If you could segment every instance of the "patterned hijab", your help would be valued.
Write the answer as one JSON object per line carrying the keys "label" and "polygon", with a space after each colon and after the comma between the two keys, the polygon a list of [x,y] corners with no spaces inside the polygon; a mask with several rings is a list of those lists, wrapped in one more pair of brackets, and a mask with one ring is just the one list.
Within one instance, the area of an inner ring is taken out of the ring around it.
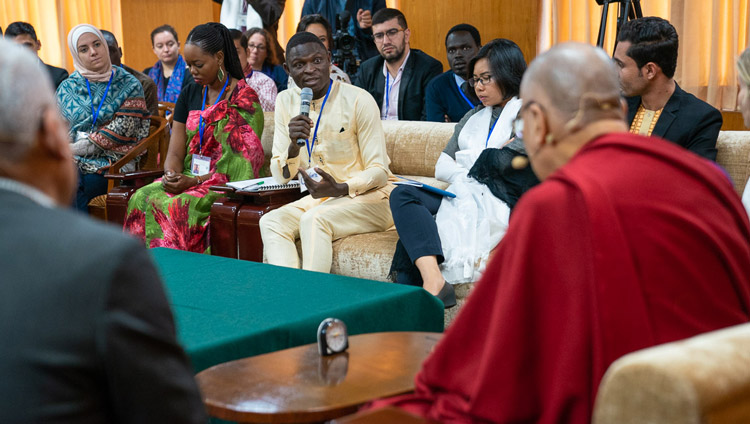
{"label": "patterned hijab", "polygon": [[108,51],[108,49],[104,49],[104,56],[107,66],[103,72],[98,73],[85,67],[80,59],[78,55],[77,44],[80,37],[86,33],[91,33],[97,36],[106,47],[106,41],[100,31],[94,26],[87,24],[80,24],[71,29],[68,35],[68,46],[73,59],[75,69],[85,78],[91,81],[102,82],[107,82],[110,78],[112,69]]}

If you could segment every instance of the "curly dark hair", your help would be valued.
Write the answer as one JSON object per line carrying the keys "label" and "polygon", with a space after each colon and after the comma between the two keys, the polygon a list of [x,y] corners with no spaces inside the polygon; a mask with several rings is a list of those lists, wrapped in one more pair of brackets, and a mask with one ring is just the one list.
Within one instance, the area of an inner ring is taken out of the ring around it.
{"label": "curly dark hair", "polygon": [[625,54],[634,60],[640,69],[650,62],[657,64],[667,78],[671,78],[675,75],[678,53],[678,35],[675,29],[667,20],[657,17],[645,17],[629,21],[622,26],[618,35],[617,41],[633,43]]}

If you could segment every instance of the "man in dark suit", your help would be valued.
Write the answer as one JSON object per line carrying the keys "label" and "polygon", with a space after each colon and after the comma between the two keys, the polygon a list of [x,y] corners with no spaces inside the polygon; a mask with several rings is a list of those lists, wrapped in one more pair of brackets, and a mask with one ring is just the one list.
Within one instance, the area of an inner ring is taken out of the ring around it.
{"label": "man in dark suit", "polygon": [[112,32],[105,30],[100,30],[104,38],[107,42],[110,59],[112,65],[121,67],[136,78],[142,86],[144,91],[146,103],[150,113],[155,116],[159,114],[158,103],[157,87],[154,81],[147,75],[121,63],[123,53],[116,38]]}
{"label": "man in dark suit", "polygon": [[619,69],[621,85],[628,104],[628,119],[631,133],[658,136],[673,142],[699,155],[711,160],[716,160],[716,142],[723,122],[721,114],[718,110],[681,89],[673,79],[677,63],[678,37],[676,30],[668,21],[657,17],[646,17],[627,22],[620,30],[614,55],[614,59]]}
{"label": "man in dark suit", "polygon": [[381,119],[406,120],[426,120],[426,111],[424,106],[426,87],[431,80],[442,72],[442,66],[440,62],[419,50],[410,49],[409,42],[410,34],[405,17],[398,9],[384,8],[375,13],[372,19],[373,37],[380,55],[369,59],[361,65],[354,84],[366,90],[374,97],[381,111]]}
{"label": "man in dark suit", "polygon": [[451,28],[446,36],[445,44],[448,62],[451,69],[433,79],[427,86],[425,100],[426,120],[437,122],[459,122],[467,112],[475,107],[480,103],[473,92],[473,88],[469,87],[467,80],[473,76],[468,75],[469,63],[477,54],[481,46],[481,38],[478,30],[470,24],[460,24]]}
{"label": "man in dark suit", "polygon": [[141,243],[124,235],[121,231],[67,209],[76,187],[76,176],[65,123],[58,113],[52,87],[32,53],[7,41],[0,41],[0,84],[0,341],[0,423],[163,423],[167,422],[205,423],[207,419],[187,358],[177,342],[172,315],[157,272]]}
{"label": "man in dark suit", "polygon": [[[5,37],[10,39],[17,43],[21,44],[28,48],[38,56],[38,53],[41,48],[41,41],[37,39],[37,35],[33,26],[25,22],[13,22],[6,28]],[[45,66],[55,89],[70,75],[65,69],[56,67],[51,65],[45,64],[39,59],[40,63]]]}

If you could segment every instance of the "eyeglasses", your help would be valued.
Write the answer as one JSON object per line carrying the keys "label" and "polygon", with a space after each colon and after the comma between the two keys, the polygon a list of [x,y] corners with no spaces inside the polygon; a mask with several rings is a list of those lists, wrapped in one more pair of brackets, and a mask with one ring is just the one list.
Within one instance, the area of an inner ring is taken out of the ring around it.
{"label": "eyeglasses", "polygon": [[258,51],[262,51],[266,50],[266,46],[262,45],[262,44],[260,45],[248,44],[248,50],[252,50],[257,49]]}
{"label": "eyeglasses", "polygon": [[481,83],[482,86],[486,86],[491,83],[494,79],[491,75],[483,75],[485,76],[481,76],[478,78],[469,78],[468,80],[469,86],[473,88],[478,84],[476,83]]}
{"label": "eyeglasses", "polygon": [[544,108],[538,102],[531,100],[532,101],[525,102],[519,110],[517,116],[512,123],[512,128],[513,134],[518,141],[523,141],[523,132],[524,122],[521,116],[524,111],[533,104],[537,104],[544,112]]}
{"label": "eyeglasses", "polygon": [[404,31],[404,29],[394,29],[396,28],[383,32],[381,32],[373,34],[374,41],[379,43],[383,42],[384,38],[386,37],[390,40],[394,38],[398,33]]}

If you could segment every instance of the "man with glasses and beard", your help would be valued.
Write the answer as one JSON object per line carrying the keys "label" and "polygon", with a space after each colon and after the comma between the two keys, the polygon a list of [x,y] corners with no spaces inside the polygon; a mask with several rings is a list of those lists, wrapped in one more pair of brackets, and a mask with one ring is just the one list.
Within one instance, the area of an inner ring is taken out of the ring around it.
{"label": "man with glasses and beard", "polygon": [[355,80],[356,85],[368,91],[375,99],[380,109],[380,115],[382,120],[410,120],[417,121],[426,119],[426,111],[424,107],[426,87],[432,79],[442,73],[442,63],[419,50],[411,49],[409,45],[410,31],[403,13],[396,9],[386,8],[376,12],[372,19],[373,37],[380,55],[369,59],[362,64]]}

